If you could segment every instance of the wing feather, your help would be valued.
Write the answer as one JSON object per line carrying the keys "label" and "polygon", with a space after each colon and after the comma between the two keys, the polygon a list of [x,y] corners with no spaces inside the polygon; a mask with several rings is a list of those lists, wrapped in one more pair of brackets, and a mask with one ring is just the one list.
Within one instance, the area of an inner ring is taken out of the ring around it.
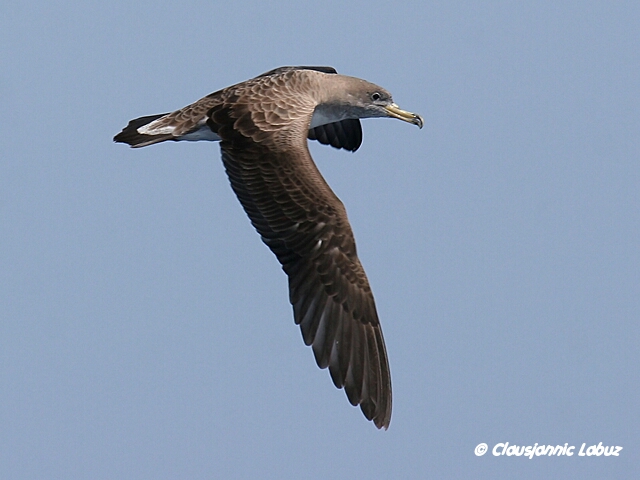
{"label": "wing feather", "polygon": [[[254,121],[250,111],[258,108],[239,94],[233,100],[220,103],[208,112],[208,126],[221,137],[222,159],[233,189],[254,226],[264,242],[276,255],[289,279],[290,300],[293,307],[295,323],[299,324],[304,342],[312,347],[317,364],[322,368],[328,367],[333,383],[339,388],[344,388],[351,405],[360,405],[365,416],[379,428],[388,428],[391,414],[391,385],[386,351],[371,289],[356,252],[355,242],[343,205],[327,185],[312,160],[306,145],[306,131],[313,109],[308,109],[305,118],[289,118],[289,125],[276,132],[265,132]],[[297,136],[285,129],[296,129]]]}

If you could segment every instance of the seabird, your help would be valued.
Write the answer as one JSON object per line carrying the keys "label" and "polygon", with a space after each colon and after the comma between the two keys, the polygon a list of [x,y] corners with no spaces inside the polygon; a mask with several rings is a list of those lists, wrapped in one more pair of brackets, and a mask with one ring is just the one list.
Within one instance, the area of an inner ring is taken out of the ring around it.
{"label": "seabird", "polygon": [[321,175],[308,151],[307,138],[340,149],[356,152],[362,141],[361,118],[392,117],[423,127],[423,119],[418,115],[399,109],[387,90],[361,79],[340,75],[331,67],[281,67],[211,94],[175,112],[138,118],[131,121],[113,141],[141,147],[165,141],[219,141],[224,165],[233,190],[263,241],[276,256],[288,278],[290,301],[293,307],[295,323],[300,326],[304,343],[311,346],[318,366],[328,368],[335,387],[344,388],[350,404],[360,407],[366,418],[373,421],[377,428],[389,428],[392,407],[391,379],[385,345],[370,285],[356,253],[356,246],[345,208]]}

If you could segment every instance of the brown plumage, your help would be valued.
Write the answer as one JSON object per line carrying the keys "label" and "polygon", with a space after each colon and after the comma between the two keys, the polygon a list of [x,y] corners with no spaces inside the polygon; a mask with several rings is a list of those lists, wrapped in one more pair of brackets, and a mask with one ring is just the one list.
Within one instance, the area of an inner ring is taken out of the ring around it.
{"label": "brown plumage", "polygon": [[312,347],[318,366],[329,369],[335,387],[344,388],[351,405],[359,405],[366,418],[373,421],[378,428],[387,428],[390,422],[392,401],[391,384],[387,355],[373,296],[363,268],[357,256],[354,238],[344,206],[322,177],[308,151],[307,138],[355,152],[361,143],[362,135],[359,118],[384,116],[397,118],[422,126],[422,117],[399,110],[386,90],[360,79],[338,75],[332,67],[281,67],[247,81],[216,92],[176,112],[134,119],[113,140],[137,147],[169,140],[220,140],[223,162],[233,189],[256,230],[278,259],[289,280],[289,294],[296,324],[300,325],[304,342]]}

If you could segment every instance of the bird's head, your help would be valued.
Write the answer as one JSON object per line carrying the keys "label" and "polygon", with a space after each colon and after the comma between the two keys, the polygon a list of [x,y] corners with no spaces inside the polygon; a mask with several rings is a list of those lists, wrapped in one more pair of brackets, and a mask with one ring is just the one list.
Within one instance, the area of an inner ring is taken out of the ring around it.
{"label": "bird's head", "polygon": [[419,128],[423,127],[424,121],[420,115],[403,110],[393,102],[392,95],[384,88],[363,80],[351,77],[341,77],[345,79],[342,84],[346,87],[343,91],[342,99],[346,107],[355,111],[358,118],[385,117],[396,118],[418,126]]}

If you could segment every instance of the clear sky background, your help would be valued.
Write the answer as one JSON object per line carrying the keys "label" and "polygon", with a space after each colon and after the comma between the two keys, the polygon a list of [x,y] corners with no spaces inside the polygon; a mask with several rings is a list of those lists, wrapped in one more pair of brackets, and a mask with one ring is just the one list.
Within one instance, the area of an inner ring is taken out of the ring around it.
{"label": "clear sky background", "polygon": [[[639,475],[640,451],[640,8],[637,2],[245,2],[2,1],[0,11],[0,477],[4,479],[413,478],[633,478]],[[321,171],[346,206],[374,293],[386,340],[394,389],[394,409],[389,431],[377,431],[317,367],[293,320],[284,272],[250,225],[227,181],[216,143],[173,143],[132,150],[111,140],[131,118],[178,109],[209,93],[281,65],[327,65],[387,87],[401,107],[424,116],[424,130],[395,120],[364,120],[364,145],[354,154],[314,144],[311,149]],[[618,445],[624,447],[619,457],[476,457],[474,447],[480,443]]]}

